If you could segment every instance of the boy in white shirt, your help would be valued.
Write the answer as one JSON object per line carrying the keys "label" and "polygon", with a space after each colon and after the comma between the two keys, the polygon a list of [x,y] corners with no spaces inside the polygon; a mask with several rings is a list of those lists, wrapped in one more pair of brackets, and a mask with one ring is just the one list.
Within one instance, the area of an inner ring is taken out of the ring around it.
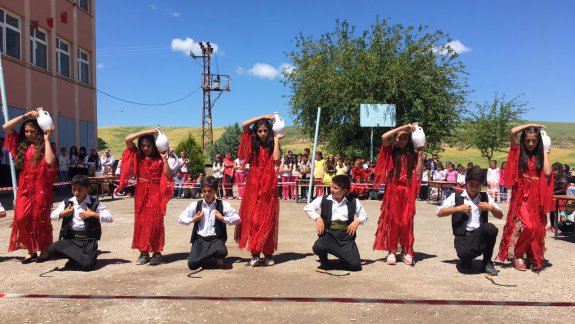
{"label": "boy in white shirt", "polygon": [[[337,175],[332,178],[331,193],[328,197],[320,196],[315,199],[309,204],[305,206],[304,211],[310,218],[316,222],[316,229],[318,237],[313,246],[313,252],[320,258],[320,266],[317,270],[324,271],[329,268],[328,257],[328,253],[337,257],[346,269],[353,271],[361,271],[361,261],[359,252],[355,241],[357,228],[362,224],[366,223],[368,216],[365,210],[358,199],[346,196],[350,189],[351,185],[349,177],[342,175]],[[321,209],[321,213],[318,215],[317,211]]]}
{"label": "boy in white shirt", "polygon": [[227,234],[226,225],[237,225],[240,221],[240,217],[230,203],[216,198],[218,186],[218,181],[212,176],[207,176],[201,184],[201,188],[204,199],[192,203],[179,215],[178,222],[183,225],[187,225],[194,224],[191,239],[192,246],[188,261],[188,266],[192,273],[196,273],[202,270],[202,265],[214,258],[216,266],[221,267],[224,265],[224,259],[228,253],[225,243],[227,239]]}
{"label": "boy in white shirt", "polygon": [[51,245],[48,249],[48,257],[63,257],[69,259],[64,268],[79,268],[80,270],[89,271],[93,269],[97,261],[98,247],[98,241],[101,237],[101,223],[107,222],[109,223],[113,222],[113,216],[97,198],[88,195],[88,191],[91,185],[89,178],[84,175],[76,175],[71,181],[72,192],[74,196],[61,202],[57,209],[52,212],[50,216],[51,220],[58,220],[62,219],[62,225],[59,240]]}
{"label": "boy in white shirt", "polygon": [[500,272],[495,268],[491,260],[498,232],[498,229],[492,224],[488,222],[488,217],[489,211],[495,217],[499,219],[503,218],[503,213],[499,207],[490,196],[483,192],[480,192],[482,184],[485,182],[485,172],[480,168],[476,166],[469,170],[466,175],[466,189],[462,194],[454,193],[449,196],[437,210],[438,217],[452,216],[452,229],[455,237],[454,244],[462,268],[467,271],[471,269],[472,265],[472,260],[483,254],[482,272],[495,276]]}

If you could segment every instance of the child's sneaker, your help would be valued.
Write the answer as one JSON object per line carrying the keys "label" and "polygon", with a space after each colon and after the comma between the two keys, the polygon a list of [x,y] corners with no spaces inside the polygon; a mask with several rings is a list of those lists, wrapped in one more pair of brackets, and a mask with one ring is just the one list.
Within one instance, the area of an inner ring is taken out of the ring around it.
{"label": "child's sneaker", "polygon": [[143,265],[148,263],[149,261],[150,263],[150,257],[148,253],[141,253],[136,262],[137,265]]}
{"label": "child's sneaker", "polygon": [[388,265],[395,265],[397,261],[396,262],[396,257],[394,253],[390,253],[387,257],[387,261],[386,259]]}
{"label": "child's sneaker", "polygon": [[413,261],[413,257],[411,255],[407,254],[403,254],[402,257],[403,262],[408,265],[412,266],[414,264]]}
{"label": "child's sneaker", "polygon": [[264,261],[263,259],[263,264],[266,266],[271,266],[275,265],[275,261],[273,259],[271,255],[269,256],[265,256]]}
{"label": "child's sneaker", "polygon": [[248,263],[249,266],[255,267],[259,266],[260,262],[259,256],[257,256],[253,255],[251,260]]}

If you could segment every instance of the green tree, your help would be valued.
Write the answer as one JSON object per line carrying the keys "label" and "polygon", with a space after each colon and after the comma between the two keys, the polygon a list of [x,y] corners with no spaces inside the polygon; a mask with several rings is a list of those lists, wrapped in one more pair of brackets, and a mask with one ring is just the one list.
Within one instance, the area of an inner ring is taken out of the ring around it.
{"label": "green tree", "polygon": [[211,151],[211,160],[214,160],[216,154],[224,154],[228,151],[234,155],[238,153],[239,145],[243,130],[239,123],[233,123],[235,124],[225,127],[224,131],[221,137],[216,141],[215,141]]}
{"label": "green tree", "polygon": [[188,133],[187,137],[182,141],[178,145],[175,151],[177,156],[183,150],[185,151],[187,156],[190,161],[188,164],[188,169],[191,177],[196,177],[200,171],[204,171],[205,167],[205,160],[203,152],[200,146],[193,137],[191,133]]}
{"label": "green tree", "polygon": [[[359,122],[359,106],[363,103],[387,103],[396,105],[397,126],[410,122],[417,122],[425,129],[429,151],[440,151],[442,141],[446,141],[451,135],[463,112],[467,87],[466,75],[463,64],[456,53],[448,46],[449,38],[441,31],[429,32],[426,26],[415,26],[390,25],[387,20],[378,21],[368,29],[359,33],[347,21],[337,22],[334,31],[324,34],[318,39],[301,34],[295,38],[295,50],[286,54],[295,67],[284,71],[284,82],[291,90],[290,107],[296,121],[310,138],[314,132],[317,107],[322,107],[320,130],[320,141],[325,144],[330,152],[341,152],[349,156],[369,156],[370,132],[369,128],[361,128]],[[380,144],[383,129],[377,129],[374,138],[376,151]]]}
{"label": "green tree", "polygon": [[462,149],[474,148],[480,151],[481,156],[486,158],[489,163],[495,152],[505,152],[509,146],[509,131],[515,125],[523,121],[522,116],[527,110],[527,103],[522,101],[520,95],[509,100],[505,96],[496,94],[491,103],[476,104],[476,112],[471,112],[465,119],[456,136],[458,140],[457,146]]}
{"label": "green tree", "polygon": [[98,138],[97,140],[98,144],[97,142],[98,147],[98,151],[104,150],[104,149],[108,148],[108,146],[106,142],[101,138]]}

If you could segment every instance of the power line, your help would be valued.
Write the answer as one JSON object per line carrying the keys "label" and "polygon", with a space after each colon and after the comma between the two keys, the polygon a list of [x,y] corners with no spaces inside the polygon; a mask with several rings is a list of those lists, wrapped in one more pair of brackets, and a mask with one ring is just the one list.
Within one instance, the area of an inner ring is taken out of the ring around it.
{"label": "power line", "polygon": [[105,92],[98,89],[94,89],[98,92],[102,94],[117,100],[136,105],[149,106],[164,106],[176,103],[184,100],[191,96],[201,89],[201,86],[200,86],[192,92],[179,99],[168,102],[162,103],[158,103],[154,104],[148,103],[137,102],[125,99],[120,98]]}

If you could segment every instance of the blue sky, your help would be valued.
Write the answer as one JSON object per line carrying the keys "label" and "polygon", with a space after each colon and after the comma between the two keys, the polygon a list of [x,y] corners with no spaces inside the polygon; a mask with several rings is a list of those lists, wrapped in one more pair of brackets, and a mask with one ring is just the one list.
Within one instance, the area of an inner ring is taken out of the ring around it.
{"label": "blue sky", "polygon": [[[336,19],[347,19],[360,30],[368,28],[377,17],[390,19],[391,23],[430,25],[431,30],[443,30],[460,43],[461,57],[469,74],[470,101],[490,101],[497,91],[512,97],[522,93],[532,108],[525,117],[531,120],[570,121],[575,120],[575,61],[571,58],[575,52],[575,1],[517,1],[430,1],[368,0],[342,1],[255,1],[125,0],[119,1],[99,0],[96,7],[97,51],[97,87],[101,90],[122,98],[145,103],[161,103],[181,98],[200,86],[200,64],[177,49],[188,48],[192,42],[209,41],[218,45],[217,60],[212,60],[212,69],[232,76],[231,92],[223,95],[214,107],[214,125],[226,125],[257,115],[279,110],[291,124],[288,103],[289,89],[283,85],[277,75],[283,64],[290,64],[284,53],[293,49],[293,38],[299,33],[316,36],[334,29]],[[99,126],[128,125],[198,126],[201,122],[201,90],[187,99],[172,105],[160,107],[142,107],[120,102],[98,94]]]}

